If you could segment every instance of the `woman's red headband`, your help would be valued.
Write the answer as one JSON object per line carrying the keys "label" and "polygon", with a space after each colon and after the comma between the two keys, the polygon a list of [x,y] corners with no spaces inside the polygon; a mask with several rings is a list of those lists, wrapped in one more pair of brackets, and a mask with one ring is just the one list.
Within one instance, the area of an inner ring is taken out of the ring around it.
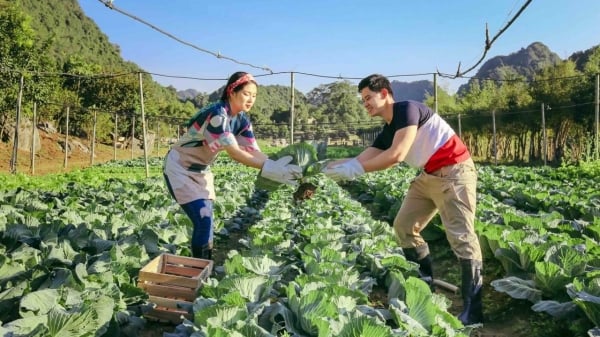
{"label": "woman's red headband", "polygon": [[251,82],[251,81],[256,82],[254,78],[251,74],[248,73],[242,76],[234,82],[230,84],[227,88],[227,95],[228,97],[232,94],[234,89],[239,86],[246,83]]}

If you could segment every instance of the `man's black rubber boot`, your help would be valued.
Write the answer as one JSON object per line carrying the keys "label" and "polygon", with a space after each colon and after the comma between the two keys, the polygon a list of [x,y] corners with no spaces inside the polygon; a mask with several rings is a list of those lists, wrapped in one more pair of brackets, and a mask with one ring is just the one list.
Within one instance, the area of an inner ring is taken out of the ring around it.
{"label": "man's black rubber boot", "polygon": [[482,286],[483,288],[482,265],[482,261],[462,259],[460,261],[462,277],[462,284],[461,289],[463,301],[463,311],[457,318],[465,325],[483,323]]}
{"label": "man's black rubber boot", "polygon": [[[419,264],[419,277],[428,284],[432,292],[436,291],[433,282],[433,274],[432,259],[429,253],[428,247],[421,247],[415,248],[403,248],[404,253],[407,260]],[[425,253],[426,255],[419,259],[419,253]]]}
{"label": "man's black rubber boot", "polygon": [[212,258],[212,243],[208,243],[199,247],[195,246],[192,246],[192,251],[193,257],[198,258],[211,260]]}

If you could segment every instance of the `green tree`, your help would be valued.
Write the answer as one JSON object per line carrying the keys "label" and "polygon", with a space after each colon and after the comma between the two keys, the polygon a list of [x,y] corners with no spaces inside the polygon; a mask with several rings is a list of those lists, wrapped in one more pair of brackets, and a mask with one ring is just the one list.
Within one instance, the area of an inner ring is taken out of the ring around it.
{"label": "green tree", "polygon": [[[438,87],[437,93],[438,107],[438,112],[442,115],[452,115],[457,114],[460,110],[458,104],[457,104],[455,95],[450,95],[445,88]],[[426,91],[425,95],[425,99],[424,103],[433,109],[435,105],[435,96]]]}
{"label": "green tree", "polygon": [[14,115],[21,75],[24,82],[22,102],[22,109],[24,117],[31,113],[33,102],[39,103],[49,102],[54,94],[58,87],[58,77],[46,76],[41,72],[51,72],[56,69],[52,60],[48,57],[47,52],[49,45],[49,41],[41,41],[36,38],[35,32],[31,27],[31,20],[21,9],[18,2],[8,4],[4,3],[3,9],[0,13],[0,67],[2,76],[0,78],[0,112],[3,116],[0,120],[0,127],[4,128]]}
{"label": "green tree", "polygon": [[470,83],[467,92],[458,98],[457,101],[461,110],[467,113],[475,113],[490,112],[494,107],[494,100],[497,95],[498,89],[495,81],[489,80],[475,80]]}
{"label": "green tree", "polygon": [[357,86],[348,81],[338,81],[326,85],[322,85],[314,89],[308,94],[309,100],[313,106],[310,113],[316,118],[317,123],[324,124],[337,129],[347,130],[349,125],[363,123],[368,121],[368,116],[360,101],[357,90]]}
{"label": "green tree", "polygon": [[[578,81],[579,85],[576,87],[573,100],[578,104],[586,104],[595,101],[595,84],[597,75],[600,74],[600,46],[596,46],[591,53],[587,61],[583,66],[583,75],[580,82]],[[584,122],[586,119],[582,115]]]}
{"label": "green tree", "polygon": [[548,67],[540,70],[536,75],[535,80],[531,88],[532,95],[539,104],[545,104],[545,127],[550,130],[547,135],[552,141],[551,147],[547,150],[550,152],[549,158],[553,158],[554,162],[558,163],[562,162],[568,144],[566,144],[571,132],[576,129],[575,123],[577,111],[573,107],[576,90],[579,85],[578,83],[581,79],[581,75],[577,70],[574,61],[566,60],[552,67]]}
{"label": "green tree", "polygon": [[559,105],[572,103],[571,99],[581,75],[576,69],[573,61],[566,60],[554,66],[542,69],[536,74],[531,90],[532,95],[536,101],[545,103],[551,105]]}

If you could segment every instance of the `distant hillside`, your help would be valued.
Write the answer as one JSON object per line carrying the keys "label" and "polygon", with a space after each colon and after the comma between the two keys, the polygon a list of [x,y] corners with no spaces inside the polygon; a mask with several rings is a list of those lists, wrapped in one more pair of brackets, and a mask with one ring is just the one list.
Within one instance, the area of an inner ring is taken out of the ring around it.
{"label": "distant hillside", "polygon": [[[478,78],[495,79],[502,79],[504,74],[512,72],[523,76],[528,79],[532,79],[536,71],[546,67],[554,65],[562,61],[558,55],[550,50],[547,46],[540,42],[534,42],[527,47],[523,48],[518,51],[505,56],[497,56],[490,59],[481,66],[474,77]],[[465,91],[473,80],[472,78],[468,83],[463,85],[459,88],[458,93]]]}
{"label": "distant hillside", "polygon": [[426,93],[433,94],[433,81],[423,80],[411,82],[402,82],[393,80],[391,82],[391,86],[394,93],[394,97],[395,101],[409,100],[413,100],[423,102],[425,98]]}
{"label": "distant hillside", "polygon": [[588,61],[590,56],[594,50],[600,48],[600,45],[597,45],[593,47],[584,51],[579,51],[572,54],[568,59],[572,61],[576,64],[576,69],[580,71],[583,71],[584,64]]}
{"label": "distant hillside", "polygon": [[188,100],[192,100],[197,97],[199,93],[200,95],[200,92],[194,89],[187,89],[185,90],[177,91],[177,98],[183,101]]}
{"label": "distant hillside", "polygon": [[[425,100],[425,93],[433,94],[433,83],[430,81],[424,80],[412,82],[402,82],[393,80],[391,83],[392,89],[394,93],[394,98],[396,101],[407,100],[415,100],[421,102]],[[197,97],[201,93],[194,89],[187,89],[185,90],[177,91],[177,95],[180,100],[192,100]],[[220,97],[221,93],[220,89],[210,93],[208,100],[212,101],[216,100]]]}
{"label": "distant hillside", "polygon": [[[558,55],[550,50],[547,46],[540,42],[534,42],[525,48],[521,48],[519,51],[503,56],[495,56],[484,63],[479,69],[474,77],[478,78],[501,79],[504,74],[513,72],[523,76],[530,80],[536,72],[544,67],[551,66],[563,61]],[[426,94],[433,94],[433,82],[428,80],[423,80],[411,82],[404,82],[393,80],[391,83],[395,101],[408,100],[424,101]],[[587,50],[574,53],[569,59],[575,62],[578,70],[582,70],[583,65],[588,59],[592,51],[596,48],[600,48],[600,44]],[[189,89],[184,91],[178,91],[179,97],[188,97],[194,93],[198,94],[195,90]],[[465,91],[472,80],[465,84],[459,87],[458,93]]]}
{"label": "distant hillside", "polygon": [[77,0],[46,1],[32,0],[21,0],[22,6],[32,18],[31,25],[42,40],[50,39],[52,42],[50,52],[53,58],[57,60],[59,67],[63,64],[72,56],[76,56],[85,61],[94,63],[110,69],[129,70],[139,70],[138,66],[121,58],[119,46],[109,42],[108,38],[90,18],[85,15]]}
{"label": "distant hillside", "polygon": [[[76,85],[69,81],[50,85],[62,86],[61,90],[66,90],[76,95],[80,95],[78,102],[84,106],[109,106],[118,111],[134,110],[138,100],[138,84],[133,79],[136,72],[145,72],[137,64],[122,58],[120,47],[110,42],[108,36],[102,32],[93,20],[86,16],[80,4],[80,0],[43,1],[35,0],[14,0],[15,8],[27,15],[28,19],[25,25],[30,26],[37,45],[44,46],[43,56],[50,60],[49,66],[42,70],[56,73],[105,74],[129,73],[128,76],[115,77],[112,85],[99,81],[79,81]],[[187,115],[194,109],[188,104],[183,103],[176,96],[176,90],[159,84],[148,74],[142,74],[144,81],[145,105],[149,114]],[[95,94],[96,86],[104,86],[100,94]],[[48,96],[55,94],[50,90],[44,89]],[[55,97],[46,97],[50,100],[63,99]],[[116,84],[128,89],[116,89]]]}

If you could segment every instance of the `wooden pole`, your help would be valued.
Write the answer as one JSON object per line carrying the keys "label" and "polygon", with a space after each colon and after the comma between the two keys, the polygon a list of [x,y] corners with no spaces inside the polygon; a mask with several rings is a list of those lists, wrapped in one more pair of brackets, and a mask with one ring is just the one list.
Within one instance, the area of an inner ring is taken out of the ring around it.
{"label": "wooden pole", "polygon": [[118,115],[119,114],[115,113],[114,133],[113,140],[113,160],[116,160],[117,158],[117,149],[118,131]]}
{"label": "wooden pole", "polygon": [[496,131],[496,125],[495,114],[495,110],[492,111],[493,127],[493,140],[492,149],[494,157],[494,164],[497,165],[497,141],[496,136],[497,138]]}
{"label": "wooden pole", "polygon": [[19,91],[17,101],[16,119],[14,137],[13,145],[13,149],[10,164],[10,171],[13,175],[17,173],[18,153],[18,144],[20,124],[21,114],[22,99],[24,84],[24,77],[22,74],[20,77]]}
{"label": "wooden pole", "polygon": [[93,128],[91,146],[90,165],[91,166],[95,165],[94,164],[95,149],[96,137],[97,117],[97,111],[94,107],[94,109]]}
{"label": "wooden pole", "polygon": [[33,113],[32,128],[31,147],[30,158],[30,162],[31,174],[34,175],[35,173],[35,146],[36,144],[35,139],[36,141],[35,135],[37,120],[36,112],[37,108],[37,105],[34,101],[33,108]]}
{"label": "wooden pole", "polygon": [[546,137],[545,116],[545,105],[543,102],[541,105],[542,129],[542,145],[541,154],[543,159],[543,163],[545,167],[547,162],[546,153],[547,141]]}
{"label": "wooden pole", "polygon": [[65,152],[63,167],[65,169],[67,168],[68,162],[68,153],[69,147],[68,143],[69,139],[69,116],[70,108],[71,107],[67,106],[66,113],[66,125],[65,138],[65,142],[64,146]]}
{"label": "wooden pole", "polygon": [[290,144],[294,144],[294,115],[295,101],[295,97],[294,90],[295,92],[294,85],[294,72],[291,72],[291,97],[290,118]]}
{"label": "wooden pole", "polygon": [[600,126],[599,128],[600,118],[600,74],[596,74],[595,89],[595,126],[594,130],[595,138],[595,159],[600,161],[600,151],[599,134]]}
{"label": "wooden pole", "polygon": [[142,73],[140,71],[139,76],[140,99],[141,110],[142,128],[143,135],[142,136],[143,145],[143,149],[145,164],[146,178],[150,177],[149,176],[148,156],[147,143],[147,135],[146,124],[144,104],[143,85]]}
{"label": "wooden pole", "polygon": [[437,114],[438,112],[438,94],[437,77],[437,73],[434,73],[433,82],[434,101],[434,110]]}
{"label": "wooden pole", "polygon": [[157,119],[156,129],[156,133],[155,137],[156,147],[157,155],[159,154],[160,146],[160,138],[159,134],[160,126],[160,121],[161,120]]}
{"label": "wooden pole", "polygon": [[132,117],[131,126],[132,124],[131,131],[131,143],[130,141],[131,149],[131,159],[135,158],[134,157],[134,148],[135,130],[135,112],[132,113]]}

